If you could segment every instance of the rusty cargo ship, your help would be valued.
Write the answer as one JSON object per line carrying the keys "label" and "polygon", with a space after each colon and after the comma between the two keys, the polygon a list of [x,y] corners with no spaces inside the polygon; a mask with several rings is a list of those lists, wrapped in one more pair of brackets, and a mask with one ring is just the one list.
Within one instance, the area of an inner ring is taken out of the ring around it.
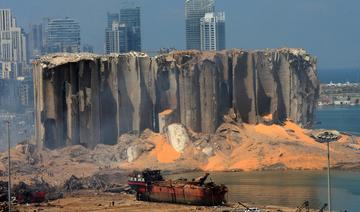
{"label": "rusty cargo ship", "polygon": [[196,205],[204,205],[211,206],[224,204],[226,200],[225,196],[228,190],[225,185],[217,185],[212,182],[205,182],[209,175],[208,173],[201,177],[188,181],[187,179],[169,180],[164,179],[159,170],[147,170],[140,172],[135,172],[129,176],[128,183],[136,192],[136,196],[137,200],[145,201],[174,203]]}

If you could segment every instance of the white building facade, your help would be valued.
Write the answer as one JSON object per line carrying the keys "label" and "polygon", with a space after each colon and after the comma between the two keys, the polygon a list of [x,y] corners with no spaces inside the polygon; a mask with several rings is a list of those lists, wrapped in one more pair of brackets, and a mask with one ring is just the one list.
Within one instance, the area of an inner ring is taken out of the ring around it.
{"label": "white building facade", "polygon": [[21,75],[27,64],[26,38],[25,34],[21,28],[16,26],[16,21],[12,14],[10,9],[0,9],[0,78],[5,79],[15,79],[20,75]]}
{"label": "white building facade", "polygon": [[128,27],[123,23],[122,23],[115,21],[112,24],[111,28],[107,28],[105,32],[106,32],[105,36],[106,40],[106,52],[107,54],[114,53],[124,53],[129,51],[128,42],[128,36],[127,38],[128,33],[127,31]]}
{"label": "white building facade", "polygon": [[215,0],[185,0],[185,18],[186,44],[186,48],[188,49],[192,49],[201,50],[200,27],[200,22],[201,18],[203,18],[206,13],[210,13],[215,12]]}
{"label": "white building facade", "polygon": [[209,51],[222,50],[226,48],[225,37],[225,13],[223,12],[216,13],[212,12],[213,13],[206,13],[204,17],[200,19],[200,36],[201,50],[204,51]]}

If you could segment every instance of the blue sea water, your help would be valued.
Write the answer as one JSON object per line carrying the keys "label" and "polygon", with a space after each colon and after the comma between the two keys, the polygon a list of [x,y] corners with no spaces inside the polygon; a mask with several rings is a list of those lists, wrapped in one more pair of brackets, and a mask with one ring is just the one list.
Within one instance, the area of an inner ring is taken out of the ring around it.
{"label": "blue sea water", "polygon": [[[316,121],[320,123],[315,124],[314,128],[317,129],[323,128],[324,129],[332,129],[340,131],[351,132],[358,134],[360,134],[360,106],[322,106],[317,108],[316,115]],[[331,83],[329,82],[338,83],[350,82],[353,83],[360,83],[360,69],[334,69],[330,70],[320,69],[318,71],[318,76],[321,83]]]}
{"label": "blue sea water", "polygon": [[315,116],[316,116],[316,121],[320,123],[315,124],[314,129],[331,129],[358,134],[360,134],[360,106],[322,106],[317,109]]}
{"label": "blue sea water", "polygon": [[[310,202],[310,208],[319,209],[323,204],[327,202],[327,176],[326,171],[259,171],[257,172],[219,172],[211,173],[210,177],[214,182],[227,185],[229,189],[228,200],[235,203],[238,202],[249,203],[253,206],[270,205],[274,205],[292,207],[298,206],[306,200]],[[360,172],[342,171],[332,171],[332,209],[336,211],[342,211],[346,210],[350,212],[360,212]],[[172,175],[167,177],[171,179],[177,179],[181,177],[192,179],[205,174],[200,172]]]}

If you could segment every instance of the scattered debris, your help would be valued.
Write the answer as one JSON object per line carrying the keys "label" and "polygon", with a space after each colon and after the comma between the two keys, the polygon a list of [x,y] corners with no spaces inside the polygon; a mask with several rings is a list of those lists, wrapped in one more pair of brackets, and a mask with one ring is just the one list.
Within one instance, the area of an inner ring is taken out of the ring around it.
{"label": "scattered debris", "polygon": [[310,210],[310,206],[309,201],[306,201],[300,206],[296,208],[298,209],[294,212],[302,212],[304,208],[306,211],[307,212],[311,211]]}
{"label": "scattered debris", "polygon": [[[19,204],[35,203],[39,203],[44,202],[49,200],[53,200],[64,197],[61,191],[60,193],[55,187],[51,187],[48,183],[38,180],[29,185],[24,182],[21,182],[13,186],[11,195],[15,202]],[[8,202],[8,197],[7,182],[0,181],[0,202]],[[3,209],[4,205],[1,205],[0,208]]]}
{"label": "scattered debris", "polygon": [[74,191],[75,190],[79,190],[84,189],[83,183],[80,179],[73,175],[65,182],[65,183],[63,187],[64,190],[70,192]]}
{"label": "scattered debris", "polygon": [[5,202],[1,201],[0,202],[0,211],[9,211],[8,202],[4,201]]}
{"label": "scattered debris", "polygon": [[245,208],[244,212],[260,212],[262,211],[258,208],[251,207],[251,208],[240,202],[237,203]]}
{"label": "scattered debris", "polygon": [[4,181],[0,181],[0,202],[8,201],[8,183]]}
{"label": "scattered debris", "polygon": [[115,184],[110,183],[108,179],[107,179],[103,176],[97,175],[93,175],[93,176],[85,178],[77,178],[76,176],[72,176],[65,182],[63,186],[63,190],[66,192],[72,192],[82,190],[97,190],[112,193],[133,193],[133,190],[128,186],[127,185]]}

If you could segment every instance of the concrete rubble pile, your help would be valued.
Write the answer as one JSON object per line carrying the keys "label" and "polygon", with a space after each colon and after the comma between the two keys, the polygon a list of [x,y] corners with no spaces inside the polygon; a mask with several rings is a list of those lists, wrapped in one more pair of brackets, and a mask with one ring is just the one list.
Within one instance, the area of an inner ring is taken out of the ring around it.
{"label": "concrete rubble pile", "polygon": [[8,200],[8,183],[3,181],[0,181],[0,202],[4,202]]}
{"label": "concrete rubble pile", "polygon": [[[60,187],[50,186],[47,182],[40,180],[36,180],[30,184],[25,184],[27,183],[21,181],[17,184],[12,186],[12,204],[18,204],[39,203],[58,199],[63,198],[65,193],[76,192],[82,190],[96,190],[105,192],[116,193],[122,193],[133,194],[133,190],[127,185],[109,183],[109,181],[106,177],[99,175],[94,175],[90,177],[80,178],[73,175]],[[8,182],[0,181],[0,209],[7,207],[8,196],[7,183]]]}
{"label": "concrete rubble pile", "polygon": [[[11,194],[13,203],[21,204],[32,203],[38,203],[50,200],[58,199],[63,197],[63,193],[59,191],[54,187],[50,186],[47,182],[36,180],[30,185],[24,182],[20,182],[17,184],[12,186],[12,190]],[[0,203],[4,203],[8,201],[8,197],[7,182],[0,181]]]}
{"label": "concrete rubble pile", "polygon": [[231,116],[235,121],[253,124],[262,123],[264,116],[271,115],[273,122],[278,124],[289,118],[302,126],[312,125],[315,106],[318,98],[319,86],[316,70],[316,59],[301,49],[292,49],[284,48],[249,51],[239,49],[216,52],[182,51],[161,55],[153,58],[141,53],[115,54],[103,56],[88,54],[62,54],[45,56],[34,63],[34,73],[36,112],[36,139],[38,146],[52,149],[79,144],[93,149],[97,144],[115,145],[120,135],[130,132],[141,132],[147,129],[163,133],[167,126],[173,123],[179,123],[196,132],[214,133],[227,116]]}
{"label": "concrete rubble pile", "polygon": [[64,183],[62,190],[66,192],[70,192],[82,190],[98,190],[106,192],[115,193],[120,193],[122,192],[127,193],[131,193],[133,192],[129,186],[128,185],[116,184],[110,183],[106,178],[106,177],[98,175],[94,175],[90,177],[83,178],[79,178],[73,175]]}

